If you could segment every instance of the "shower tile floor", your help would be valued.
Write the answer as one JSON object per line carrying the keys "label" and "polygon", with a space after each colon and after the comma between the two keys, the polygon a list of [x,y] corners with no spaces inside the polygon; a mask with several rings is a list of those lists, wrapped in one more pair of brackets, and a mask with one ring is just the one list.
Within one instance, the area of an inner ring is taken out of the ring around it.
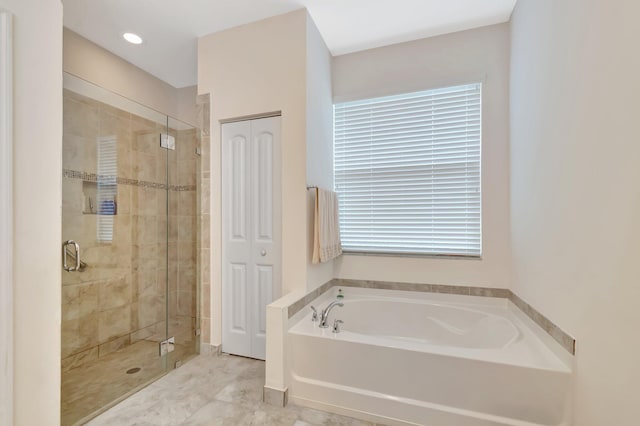
{"label": "shower tile floor", "polygon": [[[157,343],[146,341],[140,341],[120,351],[114,352],[99,360],[71,370],[62,374],[62,389],[61,422],[62,426],[71,425],[114,400],[119,396],[148,382],[162,373],[161,363],[157,355]],[[135,359],[135,367],[141,367],[140,373],[128,375],[125,371],[132,367],[131,361]]]}
{"label": "shower tile floor", "polygon": [[[141,388],[165,372],[165,363],[173,365],[176,360],[187,361],[197,352],[191,319],[177,317],[172,319],[169,325],[169,333],[176,337],[177,342],[169,358],[158,358],[159,342],[165,338],[166,332],[151,336],[146,340],[141,340],[116,351],[62,373],[61,393],[61,426],[83,424],[84,419],[100,411],[106,406]],[[127,374],[127,369],[140,368],[136,374]]]}
{"label": "shower tile floor", "polygon": [[289,425],[294,426],[327,425],[361,426],[374,424],[354,419],[307,408],[298,407],[291,404],[284,408],[275,407],[262,402],[262,391],[264,383],[264,362],[230,355],[199,355],[163,377],[89,422],[89,426],[116,425],[213,425],[246,426],[253,425]]}
{"label": "shower tile floor", "polygon": [[[144,385],[160,375],[164,372],[164,360],[158,357],[158,342],[142,340],[95,361],[62,373],[62,380],[61,424],[64,426],[76,424],[84,418],[124,395]],[[171,355],[173,359],[186,359],[189,353],[193,353],[194,349],[191,344],[176,346],[174,351]],[[132,367],[137,367],[141,370],[133,375],[125,373]]]}

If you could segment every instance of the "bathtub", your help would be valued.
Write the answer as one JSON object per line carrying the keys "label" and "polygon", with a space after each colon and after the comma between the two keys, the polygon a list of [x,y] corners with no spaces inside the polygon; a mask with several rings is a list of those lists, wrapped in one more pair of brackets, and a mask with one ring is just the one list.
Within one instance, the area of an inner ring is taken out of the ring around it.
{"label": "bathtub", "polygon": [[[344,307],[333,307],[328,320],[329,328],[318,328],[318,322],[312,322],[309,308],[292,317],[287,335],[289,367],[289,400],[293,403],[388,424],[414,424],[439,426],[566,425],[571,376],[570,358],[540,329],[507,300],[456,295],[353,288],[342,288]],[[322,309],[334,299],[338,289],[334,287],[310,304]],[[331,332],[334,319],[342,320],[339,333]]]}

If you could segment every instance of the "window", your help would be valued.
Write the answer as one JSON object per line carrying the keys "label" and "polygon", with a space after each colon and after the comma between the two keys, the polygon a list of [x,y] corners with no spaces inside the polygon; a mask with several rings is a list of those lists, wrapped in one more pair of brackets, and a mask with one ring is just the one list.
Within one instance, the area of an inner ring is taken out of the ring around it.
{"label": "window", "polygon": [[339,195],[340,227],[343,249],[348,252],[465,256],[480,257],[481,250],[481,84],[466,85],[344,103],[334,105],[334,174],[336,191]]}
{"label": "window", "polygon": [[97,138],[97,165],[98,173],[96,191],[97,211],[99,215],[97,219],[97,242],[112,242],[114,233],[114,216],[116,212],[117,182],[117,136],[106,136]]}

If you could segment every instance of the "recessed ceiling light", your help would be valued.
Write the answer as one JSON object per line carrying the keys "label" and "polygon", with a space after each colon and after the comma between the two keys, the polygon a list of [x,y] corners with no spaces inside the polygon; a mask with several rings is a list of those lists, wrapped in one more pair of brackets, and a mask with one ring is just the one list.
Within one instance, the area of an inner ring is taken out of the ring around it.
{"label": "recessed ceiling light", "polygon": [[123,36],[124,39],[129,42],[133,44],[141,44],[143,41],[141,37],[136,34],[132,33],[124,33]]}

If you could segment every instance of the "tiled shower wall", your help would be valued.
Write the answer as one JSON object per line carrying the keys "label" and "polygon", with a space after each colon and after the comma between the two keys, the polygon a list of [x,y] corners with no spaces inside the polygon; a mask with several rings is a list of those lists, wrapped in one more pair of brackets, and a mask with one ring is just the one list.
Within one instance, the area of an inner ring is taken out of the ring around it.
{"label": "tiled shower wall", "polygon": [[197,101],[198,125],[201,130],[200,136],[201,150],[200,172],[198,176],[200,181],[198,186],[199,196],[198,206],[200,215],[199,266],[201,287],[200,297],[200,316],[201,342],[206,345],[210,344],[212,309],[210,297],[211,297],[210,264],[211,248],[210,228],[211,221],[210,200],[211,177],[210,162],[210,95],[199,95]]}
{"label": "tiled shower wall", "polygon": [[[62,371],[98,358],[142,339],[159,341],[165,338],[167,330],[180,343],[193,344],[193,333],[197,316],[197,261],[198,250],[197,195],[196,188],[199,171],[199,157],[195,152],[200,134],[194,129],[169,131],[176,139],[176,151],[168,151],[159,147],[159,134],[167,132],[165,126],[65,90],[64,98],[63,205],[63,240],[73,239],[81,244],[82,260],[89,265],[84,272],[62,272]],[[117,215],[95,215],[97,206],[89,207],[88,197],[97,181],[97,146],[101,138],[115,138],[117,157]],[[98,241],[98,226],[111,228],[112,241]],[[165,323],[168,295],[169,323]],[[167,200],[169,204],[169,217],[165,214]]]}

